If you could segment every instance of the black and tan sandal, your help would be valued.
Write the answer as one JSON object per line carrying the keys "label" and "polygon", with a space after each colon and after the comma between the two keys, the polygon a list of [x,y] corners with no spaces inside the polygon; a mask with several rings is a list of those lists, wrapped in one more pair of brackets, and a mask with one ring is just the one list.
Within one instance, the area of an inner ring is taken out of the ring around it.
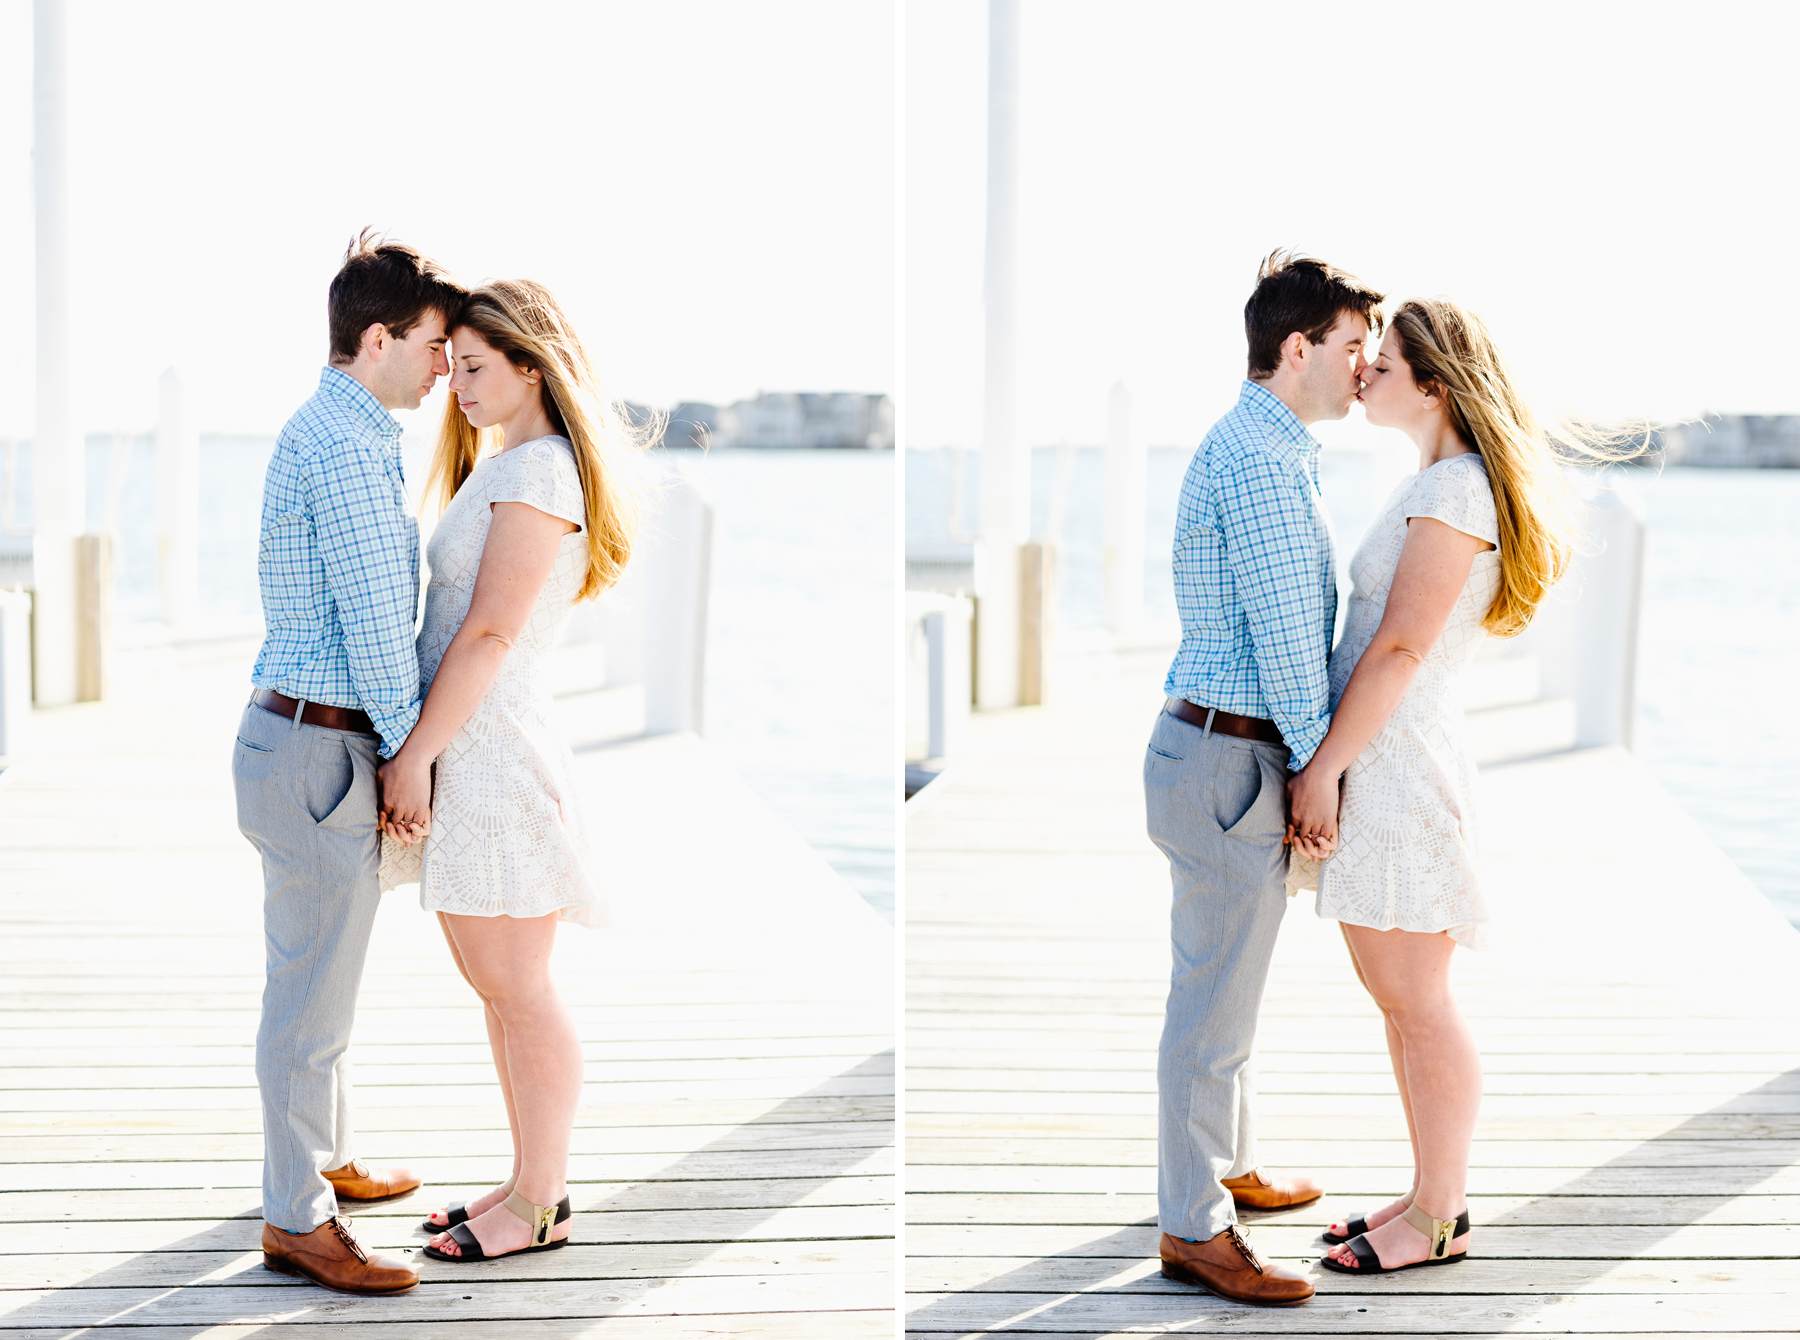
{"label": "black and tan sandal", "polygon": [[434,1234],[443,1233],[468,1220],[469,1216],[466,1201],[445,1207],[447,1223],[443,1225],[435,1224],[429,1216],[422,1223],[422,1227],[428,1232]]}
{"label": "black and tan sandal", "polygon": [[1347,1244],[1357,1260],[1357,1267],[1346,1266],[1328,1256],[1322,1257],[1319,1264],[1327,1269],[1350,1274],[1388,1273],[1423,1266],[1436,1266],[1460,1262],[1466,1259],[1467,1251],[1449,1254],[1449,1245],[1456,1238],[1471,1231],[1467,1208],[1455,1220],[1439,1220],[1409,1206],[1400,1217],[1430,1242],[1428,1256],[1422,1260],[1391,1267],[1382,1264],[1377,1253],[1364,1235],[1359,1234],[1349,1239]]}
{"label": "black and tan sandal", "polygon": [[498,1259],[505,1256],[558,1248],[567,1244],[567,1238],[553,1239],[549,1236],[553,1227],[572,1218],[571,1202],[567,1194],[555,1206],[536,1206],[515,1191],[502,1202],[502,1207],[533,1227],[531,1242],[525,1247],[491,1255],[485,1253],[466,1221],[448,1230],[450,1236],[461,1250],[461,1255],[452,1255],[427,1244],[423,1249],[425,1255],[437,1260],[456,1262]]}
{"label": "black and tan sandal", "polygon": [[[1347,1242],[1350,1238],[1370,1232],[1365,1215],[1360,1213],[1346,1220],[1348,1232],[1342,1235],[1335,1234],[1327,1228],[1321,1235],[1324,1241],[1335,1246]],[[1409,1209],[1411,1203],[1409,1198],[1406,1203]]]}
{"label": "black and tan sandal", "polygon": [[[434,1223],[429,1216],[422,1222],[422,1228],[433,1235],[447,1232],[456,1226],[465,1222],[471,1217],[467,1202],[461,1202],[444,1208],[448,1223],[441,1225]],[[513,1179],[509,1178],[507,1182],[502,1183],[502,1187],[510,1194],[513,1188]]]}

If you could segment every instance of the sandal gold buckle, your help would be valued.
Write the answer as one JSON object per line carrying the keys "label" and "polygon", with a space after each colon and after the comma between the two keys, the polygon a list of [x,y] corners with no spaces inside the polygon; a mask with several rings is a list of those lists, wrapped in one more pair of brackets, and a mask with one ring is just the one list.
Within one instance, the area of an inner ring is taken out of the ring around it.
{"label": "sandal gold buckle", "polygon": [[533,1236],[534,1246],[547,1244],[558,1206],[554,1206],[534,1207],[536,1219],[536,1230]]}
{"label": "sandal gold buckle", "polygon": [[1456,1225],[1454,1220],[1434,1220],[1434,1238],[1431,1254],[1432,1259],[1442,1259],[1447,1256]]}

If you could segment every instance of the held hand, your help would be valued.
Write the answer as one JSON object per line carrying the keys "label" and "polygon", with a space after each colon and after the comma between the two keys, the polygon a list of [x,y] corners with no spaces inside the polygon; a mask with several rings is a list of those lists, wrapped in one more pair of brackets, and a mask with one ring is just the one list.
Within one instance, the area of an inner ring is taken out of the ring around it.
{"label": "held hand", "polygon": [[1341,792],[1341,777],[1325,775],[1310,765],[1286,784],[1289,811],[1288,830],[1289,840],[1305,854],[1315,859],[1323,859],[1336,849],[1338,834],[1338,814]]}
{"label": "held hand", "polygon": [[429,764],[415,764],[401,754],[378,768],[379,804],[378,821],[383,830],[405,845],[413,845],[429,834],[432,778]]}

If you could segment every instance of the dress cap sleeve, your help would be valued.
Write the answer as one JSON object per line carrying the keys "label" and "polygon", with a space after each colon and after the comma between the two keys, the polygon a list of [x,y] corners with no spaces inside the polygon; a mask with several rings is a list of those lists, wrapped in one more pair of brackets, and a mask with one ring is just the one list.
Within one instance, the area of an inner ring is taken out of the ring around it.
{"label": "dress cap sleeve", "polygon": [[1484,462],[1477,452],[1454,458],[1421,472],[1404,502],[1404,518],[1429,517],[1498,547],[1499,537],[1496,509]]}
{"label": "dress cap sleeve", "polygon": [[488,503],[521,502],[585,529],[586,515],[583,495],[572,446],[561,437],[546,437],[503,453],[496,459],[494,477],[488,489]]}

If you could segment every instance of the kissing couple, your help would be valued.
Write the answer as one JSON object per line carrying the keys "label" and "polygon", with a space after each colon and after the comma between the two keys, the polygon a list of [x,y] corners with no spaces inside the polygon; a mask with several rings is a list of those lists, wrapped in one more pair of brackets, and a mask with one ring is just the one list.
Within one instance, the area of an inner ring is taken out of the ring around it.
{"label": "kissing couple", "polygon": [[[1318,1200],[1324,1188],[1307,1176],[1271,1176],[1257,1164],[1252,1046],[1271,956],[1290,892],[1316,888],[1316,915],[1339,921],[1355,972],[1379,1009],[1413,1151],[1413,1185],[1390,1204],[1330,1225],[1323,1268],[1360,1275],[1458,1263],[1468,1254],[1467,1167],[1482,1085],[1480,1058],[1449,982],[1453,951],[1481,948],[1490,915],[1481,884],[1474,768],[1459,706],[1458,681],[1486,637],[1518,634],[1565,570],[1573,547],[1557,458],[1618,459],[1591,431],[1537,422],[1482,320],[1445,298],[1405,300],[1383,326],[1383,294],[1327,263],[1280,250],[1264,260],[1245,311],[1249,371],[1236,404],[1204,437],[1182,482],[1172,562],[1183,635],[1144,760],[1148,832],[1171,864],[1173,968],[1159,1053],[1158,1196],[1162,1274],[1243,1303],[1286,1306],[1312,1297],[1309,1280],[1261,1258],[1238,1227],[1237,1210],[1285,1208]],[[1343,418],[1360,402],[1369,424],[1403,431],[1418,448],[1418,470],[1397,487],[1354,552],[1343,638],[1331,646],[1338,604],[1332,538],[1309,424]]]}
{"label": "kissing couple", "polygon": [[[616,584],[630,558],[640,510],[626,467],[637,433],[601,391],[583,344],[549,290],[531,280],[495,281],[467,292],[419,251],[365,232],[352,243],[328,294],[329,358],[316,391],[284,427],[267,471],[258,570],[266,631],[232,757],[239,827],[262,856],[267,977],[255,1053],[265,1139],[262,1252],[268,1268],[353,1295],[403,1294],[419,1281],[410,1264],[366,1250],[339,1212],[343,1201],[387,1200],[421,1184],[407,1168],[372,1168],[356,1157],[346,1051],[374,917],[383,890],[418,882],[422,908],[436,914],[456,967],[480,999],[514,1147],[511,1175],[474,1201],[438,1210],[422,1224],[428,1257],[461,1264],[563,1246],[573,1226],[565,1174],[584,1068],[577,1033],[549,970],[558,923],[607,924],[567,745],[553,730],[545,666],[576,605]],[[395,409],[415,409],[444,375],[451,383],[425,496],[442,508],[429,549],[430,578],[419,626],[419,526],[408,505]]]}

